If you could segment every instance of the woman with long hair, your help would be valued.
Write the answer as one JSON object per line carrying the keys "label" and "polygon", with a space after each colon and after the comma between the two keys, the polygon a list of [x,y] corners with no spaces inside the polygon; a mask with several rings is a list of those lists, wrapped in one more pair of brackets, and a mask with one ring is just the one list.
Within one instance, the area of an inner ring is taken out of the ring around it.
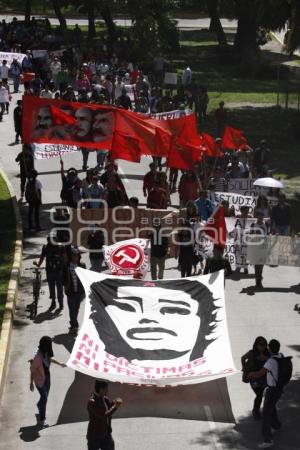
{"label": "woman with long hair", "polygon": [[[252,348],[245,354],[241,358],[242,367],[243,373],[243,382],[249,382],[247,375],[253,371],[259,371],[264,365],[266,361],[270,355],[267,346],[267,340],[262,336],[258,336],[255,340]],[[262,377],[262,378],[250,380],[250,385],[255,394],[254,403],[252,413],[254,419],[260,419],[260,407],[262,402],[263,394],[264,390],[266,386],[266,377]]]}
{"label": "woman with long hair", "polygon": [[31,367],[30,390],[34,392],[34,385],[35,385],[40,395],[40,398],[37,404],[39,413],[38,416],[38,423],[43,427],[47,426],[45,422],[46,416],[46,407],[51,384],[50,379],[50,364],[53,363],[58,365],[62,367],[66,367],[65,364],[60,362],[55,359],[52,347],[52,341],[51,337],[47,336],[43,336],[40,340],[39,344],[38,349],[34,357],[31,361]]}

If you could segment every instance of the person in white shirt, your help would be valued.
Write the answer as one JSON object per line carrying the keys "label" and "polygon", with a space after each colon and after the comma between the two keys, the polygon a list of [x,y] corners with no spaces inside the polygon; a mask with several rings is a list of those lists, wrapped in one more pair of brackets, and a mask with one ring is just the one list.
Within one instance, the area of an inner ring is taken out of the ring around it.
{"label": "person in white shirt", "polygon": [[0,67],[0,77],[4,83],[7,83],[8,81],[8,76],[9,70],[7,65],[7,61],[3,59],[2,64]]}
{"label": "person in white shirt", "polygon": [[114,100],[116,100],[122,95],[122,91],[124,87],[125,89],[125,84],[122,80],[122,78],[121,76],[117,76],[117,79],[114,84]]}
{"label": "person in white shirt", "polygon": [[266,375],[267,385],[265,392],[263,407],[263,415],[262,432],[264,440],[258,447],[263,449],[270,448],[274,445],[272,438],[272,429],[277,430],[281,428],[281,423],[278,418],[276,406],[283,392],[283,387],[278,385],[278,362],[275,360],[283,357],[282,353],[279,353],[280,349],[280,341],[273,339],[268,343],[268,348],[271,356],[260,370],[256,372],[250,372],[248,376],[249,379],[256,379]]}
{"label": "person in white shirt", "polygon": [[186,66],[183,72],[182,77],[182,85],[185,87],[191,84],[192,80],[192,71],[190,67],[188,66]]}
{"label": "person in white shirt", "polygon": [[7,88],[3,83],[4,82],[0,81],[0,121],[2,121],[2,117],[5,111],[5,109],[8,113],[8,109],[7,104],[9,104],[9,92]]}
{"label": "person in white shirt", "polygon": [[51,90],[50,92],[48,85],[45,85],[45,87],[41,92],[40,97],[45,98],[51,99],[53,98],[53,94]]}
{"label": "person in white shirt", "polygon": [[60,71],[61,73],[62,66],[61,68],[61,63],[57,57],[56,56],[52,62],[51,62],[50,66],[50,70],[52,74],[53,79],[55,84],[55,88],[59,87],[58,86],[57,81],[57,76]]}

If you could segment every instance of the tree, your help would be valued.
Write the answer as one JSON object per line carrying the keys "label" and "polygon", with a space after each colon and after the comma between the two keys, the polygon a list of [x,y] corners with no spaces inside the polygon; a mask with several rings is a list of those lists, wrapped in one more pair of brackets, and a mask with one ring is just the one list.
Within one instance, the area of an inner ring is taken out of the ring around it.
{"label": "tree", "polygon": [[24,21],[25,19],[25,24],[28,25],[30,24],[31,14],[32,3],[31,0],[25,0],[25,14]]}
{"label": "tree", "polygon": [[220,20],[218,8],[219,4],[218,0],[206,0],[206,4],[207,10],[209,14],[210,20],[210,31],[216,34],[217,39],[220,46],[223,47],[227,45],[227,40],[226,35],[223,28]]}
{"label": "tree", "polygon": [[51,0],[52,6],[54,10],[56,16],[60,24],[61,29],[66,29],[67,27],[66,19],[65,18],[63,14],[62,15],[61,7],[62,5],[63,7],[66,2],[63,0],[64,1],[58,0]]}

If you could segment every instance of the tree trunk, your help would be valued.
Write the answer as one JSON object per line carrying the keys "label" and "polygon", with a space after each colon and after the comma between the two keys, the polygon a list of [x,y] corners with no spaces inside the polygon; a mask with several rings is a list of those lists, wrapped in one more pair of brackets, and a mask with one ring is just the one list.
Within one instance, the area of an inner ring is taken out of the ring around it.
{"label": "tree trunk", "polygon": [[215,33],[219,44],[221,47],[225,47],[227,44],[227,40],[226,35],[223,28],[220,20],[218,11],[217,6],[217,0],[207,0],[207,7],[210,18],[211,19],[210,24],[209,30],[214,33]]}
{"label": "tree trunk", "polygon": [[60,24],[60,26],[62,29],[66,29],[67,26],[65,17],[63,15],[61,11],[60,4],[59,0],[52,0],[52,5],[56,16]]}
{"label": "tree trunk", "polygon": [[116,39],[116,27],[114,23],[111,15],[111,11],[108,5],[106,5],[101,8],[100,12],[102,17],[105,22],[107,28],[108,34],[108,41],[110,42],[110,46],[114,44]]}
{"label": "tree trunk", "polygon": [[96,35],[95,18],[95,1],[93,0],[87,0],[86,3],[88,15],[88,37],[89,39],[93,39]]}
{"label": "tree trunk", "polygon": [[25,0],[25,15],[24,19],[25,21],[25,25],[29,25],[30,24],[31,16],[31,10],[32,4],[31,0]]}
{"label": "tree trunk", "polygon": [[236,50],[240,57],[241,61],[246,63],[251,64],[256,60],[259,52],[259,48],[257,36],[258,32],[257,15],[255,8],[253,8],[253,4],[252,0],[240,0],[235,2],[237,6],[236,10],[236,14],[238,21],[237,31],[235,37],[234,46]]}

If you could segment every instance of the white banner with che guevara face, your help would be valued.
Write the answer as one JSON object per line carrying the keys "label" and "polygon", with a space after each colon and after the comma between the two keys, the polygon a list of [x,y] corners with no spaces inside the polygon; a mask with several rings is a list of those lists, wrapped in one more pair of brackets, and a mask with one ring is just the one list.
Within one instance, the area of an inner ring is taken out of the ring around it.
{"label": "white banner with che guevara face", "polygon": [[233,362],[227,326],[224,293],[224,276],[223,271],[209,275],[179,279],[147,281],[128,279],[93,272],[78,268],[77,273],[85,289],[86,297],[84,320],[74,346],[68,363],[69,367],[96,378],[103,378],[111,381],[146,385],[171,386],[199,383],[227,376],[237,372]]}

